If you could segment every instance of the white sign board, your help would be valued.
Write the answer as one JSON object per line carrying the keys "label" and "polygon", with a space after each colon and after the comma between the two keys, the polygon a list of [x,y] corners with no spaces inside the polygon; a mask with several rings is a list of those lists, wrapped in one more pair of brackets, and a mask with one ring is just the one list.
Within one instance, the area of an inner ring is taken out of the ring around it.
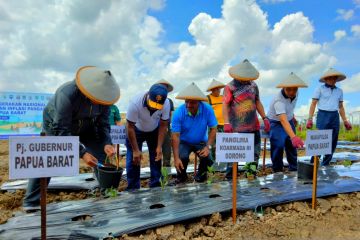
{"label": "white sign board", "polygon": [[216,133],[216,162],[254,162],[254,134],[250,133]]}
{"label": "white sign board", "polygon": [[305,146],[306,150],[306,155],[309,156],[314,156],[318,155],[331,154],[332,150],[332,130],[309,130],[311,131],[307,131],[306,136]]}
{"label": "white sign board", "polygon": [[116,125],[111,125],[111,129],[110,133],[113,145],[114,144],[125,144],[126,138],[126,132],[125,125],[118,126]]}
{"label": "white sign board", "polygon": [[79,174],[79,136],[37,136],[35,137],[9,137],[9,179],[38,178],[42,177],[65,176],[74,176]]}

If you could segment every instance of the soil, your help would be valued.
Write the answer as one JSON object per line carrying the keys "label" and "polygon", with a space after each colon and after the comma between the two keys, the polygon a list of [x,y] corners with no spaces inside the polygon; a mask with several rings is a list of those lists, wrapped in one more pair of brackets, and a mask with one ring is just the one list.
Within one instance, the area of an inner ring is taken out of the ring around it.
{"label": "soil", "polygon": [[[239,212],[234,225],[230,213],[215,213],[210,216],[148,230],[146,231],[122,236],[118,239],[223,239],[342,239],[360,239],[360,192],[347,194],[340,194],[325,198],[319,198],[317,202],[317,209],[312,211],[310,202],[296,202],[275,206],[265,208],[262,214],[253,211]],[[18,211],[22,211],[21,205],[24,194],[24,190],[18,190],[13,192],[0,192],[0,224],[4,223]],[[61,191],[53,192],[49,191],[47,197],[47,203],[54,202],[82,199],[93,197],[93,193],[86,191],[69,192]],[[8,141],[0,141],[0,185],[8,180]],[[82,162],[80,165],[80,172],[90,172],[93,170]],[[213,178],[213,181],[220,181],[224,178],[223,174],[216,173]],[[126,187],[126,181],[121,181],[118,191],[123,191]],[[271,173],[271,169],[267,169],[263,172],[258,173],[258,175],[265,175]],[[148,159],[146,154],[142,166],[148,166]],[[147,187],[148,179],[141,182],[142,187]],[[244,173],[240,173],[239,177],[244,179]],[[192,175],[189,175],[189,182],[193,181]],[[124,159],[122,159],[120,165],[124,167]],[[299,151],[299,156],[304,155],[303,151]],[[194,162],[192,156],[190,162]]]}

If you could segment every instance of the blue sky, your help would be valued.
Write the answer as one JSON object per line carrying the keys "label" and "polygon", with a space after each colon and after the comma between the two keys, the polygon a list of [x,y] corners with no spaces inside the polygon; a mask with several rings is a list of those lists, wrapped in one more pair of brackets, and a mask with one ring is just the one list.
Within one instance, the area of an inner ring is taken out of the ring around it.
{"label": "blue sky", "polygon": [[94,65],[109,69],[113,72],[121,88],[122,96],[117,104],[124,112],[131,96],[150,87],[157,80],[165,78],[176,87],[169,97],[175,98],[176,94],[193,81],[204,91],[213,78],[226,83],[231,80],[227,72],[229,67],[247,58],[258,68],[261,77],[257,80],[262,100],[266,108],[274,94],[278,91],[274,86],[293,71],[310,85],[308,89],[301,89],[296,111],[297,115],[306,117],[311,97],[319,83],[318,78],[328,67],[334,67],[349,77],[339,85],[344,91],[345,106],[348,113],[360,110],[360,71],[359,67],[360,45],[360,0],[224,0],[134,0],[130,1],[72,0],[54,1],[38,0],[0,1],[0,53],[2,57],[0,64],[0,91],[39,92],[52,93],[64,82],[72,80],[77,69],[84,65]]}

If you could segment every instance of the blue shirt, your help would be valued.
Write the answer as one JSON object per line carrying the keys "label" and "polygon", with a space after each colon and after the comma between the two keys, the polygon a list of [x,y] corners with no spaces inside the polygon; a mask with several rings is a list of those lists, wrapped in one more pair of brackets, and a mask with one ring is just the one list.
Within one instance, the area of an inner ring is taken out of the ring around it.
{"label": "blue shirt", "polygon": [[199,106],[197,114],[193,117],[188,111],[185,104],[183,104],[178,108],[175,111],[172,118],[172,133],[180,133],[180,141],[184,141],[193,144],[199,144],[201,141],[206,143],[208,138],[207,133],[207,127],[212,128],[217,126],[217,121],[214,112],[212,108],[209,104],[203,102],[199,102]]}
{"label": "blue shirt", "polygon": [[341,88],[336,87],[332,89],[324,84],[316,89],[313,98],[314,99],[318,100],[318,108],[319,110],[332,111],[338,111],[339,109],[339,102],[343,102],[343,92]]}

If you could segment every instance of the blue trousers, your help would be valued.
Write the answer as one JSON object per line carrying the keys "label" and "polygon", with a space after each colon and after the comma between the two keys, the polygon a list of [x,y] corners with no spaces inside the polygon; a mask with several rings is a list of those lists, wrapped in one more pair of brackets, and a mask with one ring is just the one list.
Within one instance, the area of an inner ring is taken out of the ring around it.
{"label": "blue trousers", "polygon": [[[186,172],[189,161],[189,156],[191,152],[195,153],[205,147],[206,145],[205,143],[193,144],[188,143],[180,140],[179,151],[180,158],[183,164],[184,168],[180,173],[178,171],[177,176],[177,180],[180,182],[185,182],[187,178],[187,176]],[[197,173],[196,175],[197,175],[199,179],[206,179],[207,177],[207,169],[208,165],[209,167],[213,165],[213,162],[211,158],[211,154],[209,153],[210,154],[206,157],[200,157],[198,154],[198,158],[200,161]]]}
{"label": "blue trousers", "polygon": [[[289,164],[289,171],[297,171],[297,150],[293,146],[290,138],[282,126],[280,121],[270,120],[271,127],[270,132],[270,146],[272,165],[273,171],[276,172],[283,171],[283,157],[284,149],[286,154],[287,160]],[[293,130],[296,134],[296,130],[293,121],[288,121]]]}
{"label": "blue trousers", "polygon": [[[339,115],[338,111],[329,111],[319,110],[317,115],[316,126],[318,130],[332,129],[332,153],[324,156],[322,161],[321,166],[325,166],[330,164],[330,160],[331,161],[337,145],[340,125],[339,116]],[[313,156],[310,161],[313,162]]]}
{"label": "blue trousers", "polygon": [[[33,178],[29,180],[27,188],[24,199],[23,206],[26,207],[35,206],[39,206],[40,204],[40,178]],[[98,141],[91,138],[91,136],[80,136],[80,141],[86,146],[86,150],[98,159],[99,162],[103,162],[105,160],[106,156],[106,155],[103,149],[104,149],[104,143]],[[49,183],[51,178],[47,178],[47,183]],[[51,135],[50,133],[46,133],[46,135]]]}
{"label": "blue trousers", "polygon": [[[140,151],[142,150],[142,146],[144,141],[146,141],[148,148],[149,152],[150,172],[151,170],[150,176],[150,180],[149,187],[157,187],[161,185],[159,181],[161,176],[161,160],[155,161],[156,154],[156,150],[158,138],[158,128],[151,132],[145,132],[135,129],[137,143]],[[127,181],[128,183],[127,190],[138,189],[140,188],[140,165],[133,165],[133,151],[130,143],[128,139],[126,139],[126,144],[127,150],[126,159]]]}

